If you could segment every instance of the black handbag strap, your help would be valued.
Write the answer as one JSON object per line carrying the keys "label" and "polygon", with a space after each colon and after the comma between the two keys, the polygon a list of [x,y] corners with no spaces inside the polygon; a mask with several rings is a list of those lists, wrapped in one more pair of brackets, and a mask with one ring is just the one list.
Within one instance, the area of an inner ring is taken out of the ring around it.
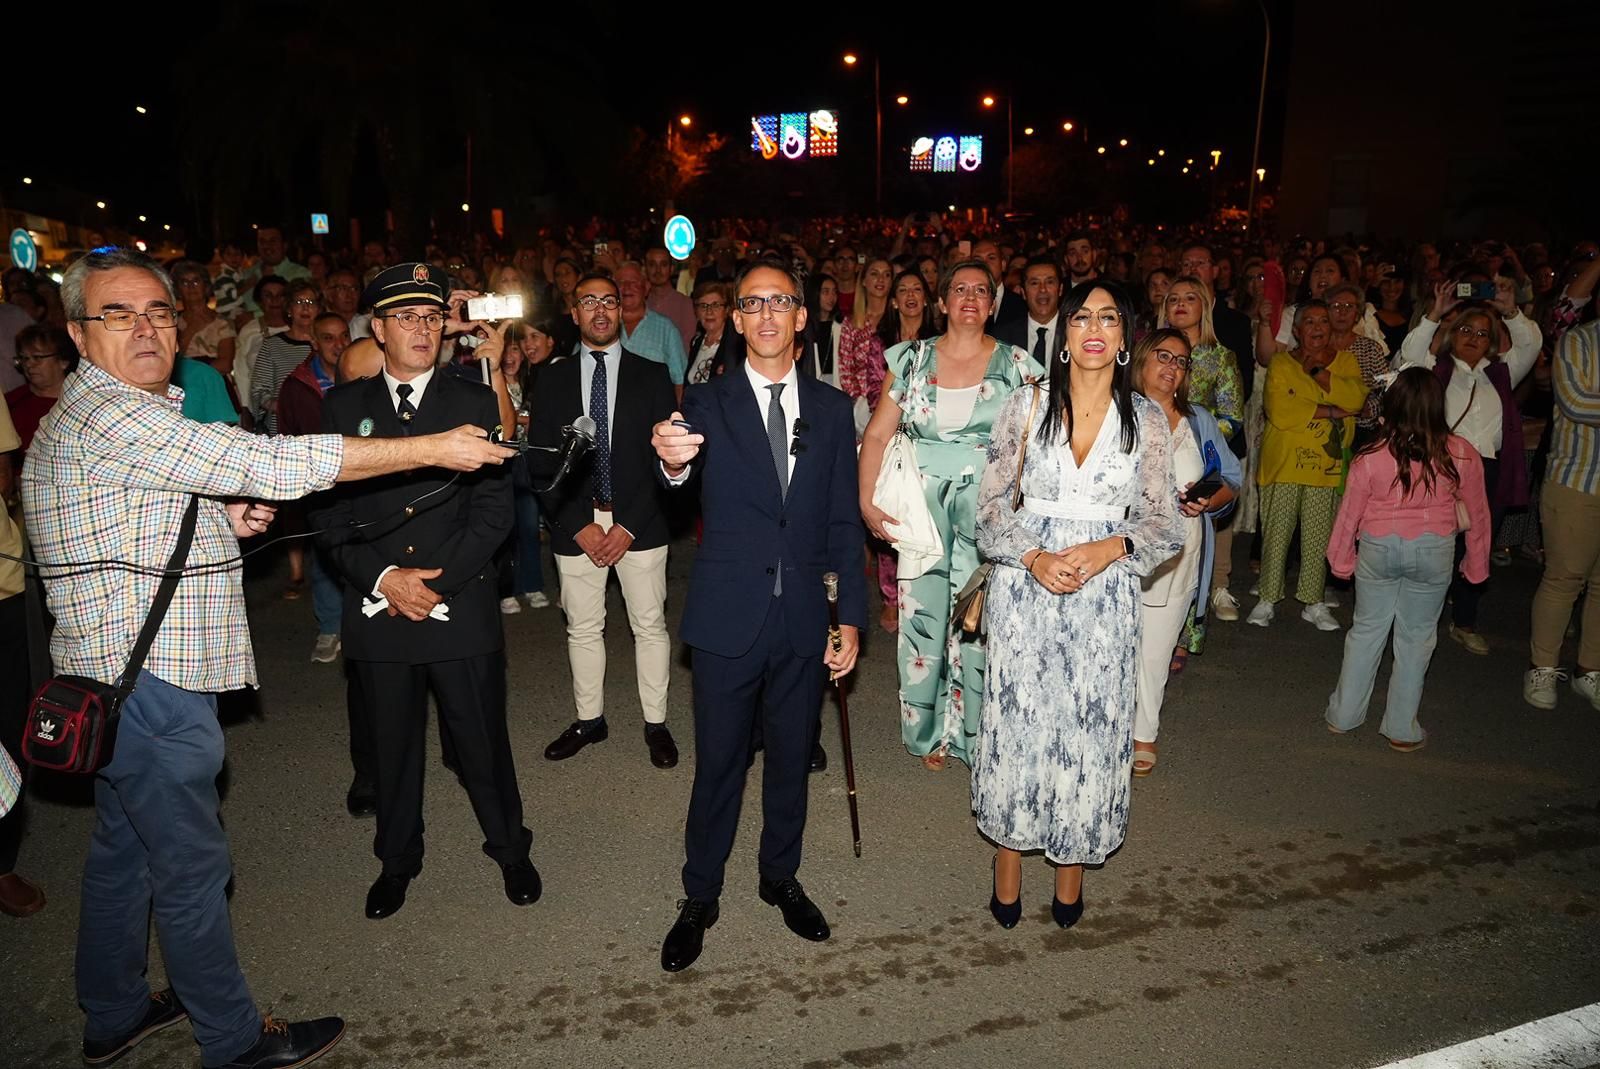
{"label": "black handbag strap", "polygon": [[182,576],[181,570],[187,559],[196,527],[199,497],[191,495],[181,523],[177,544],[168,561],[166,569],[148,614],[130,655],[128,663],[116,687],[115,707],[119,708],[135,688],[138,675],[158,633]]}

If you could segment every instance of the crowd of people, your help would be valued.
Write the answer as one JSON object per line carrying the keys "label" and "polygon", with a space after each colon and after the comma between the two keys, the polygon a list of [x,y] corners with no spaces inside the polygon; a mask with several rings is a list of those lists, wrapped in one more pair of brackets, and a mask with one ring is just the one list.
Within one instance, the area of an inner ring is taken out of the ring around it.
{"label": "crowd of people", "polygon": [[[378,873],[365,914],[392,916],[422,868],[421,771],[428,691],[438,696],[445,760],[466,790],[513,904],[540,898],[505,720],[503,615],[558,607],[565,617],[575,716],[543,754],[564,761],[605,740],[605,586],[616,573],[632,630],[645,755],[665,771],[680,757],[668,722],[667,555],[675,541],[697,544],[680,638],[694,651],[695,762],[680,910],[661,948],[663,969],[688,968],[716,919],[746,769],[765,752],[760,894],[803,939],[828,939],[828,922],[798,881],[808,775],[827,766],[818,738],[822,686],[851,672],[875,588],[878,627],[894,637],[902,743],[931,772],[966,766],[978,831],[995,846],[989,910],[1006,929],[1021,920],[1022,855],[1041,852],[1054,868],[1053,919],[1070,928],[1084,912],[1084,866],[1102,864],[1125,839],[1132,779],[1154,774],[1165,689],[1219,624],[1273,625],[1288,594],[1314,629],[1340,631],[1340,598],[1355,597],[1341,673],[1324,715],[1335,735],[1362,725],[1390,632],[1395,662],[1380,731],[1397,753],[1427,744],[1418,709],[1447,597],[1447,636],[1475,656],[1522,630],[1493,597],[1492,569],[1520,554],[1542,565],[1522,693],[1533,707],[1555,708],[1561,682],[1600,710],[1600,340],[1597,246],[1282,241],[1205,228],[1185,230],[933,216],[722,221],[686,261],[674,260],[649,226],[587,220],[510,247],[484,237],[409,259],[380,241],[349,251],[291,245],[277,226],[163,266],[121,249],[95,250],[54,283],[41,274],[7,271],[0,321],[0,489],[15,508],[0,519],[0,642],[8,657],[0,731],[15,760],[44,635],[56,670],[115,678],[156,584],[149,575],[62,576],[48,563],[129,555],[159,565],[191,494],[235,502],[205,514],[194,552],[214,562],[236,554],[236,540],[287,535],[285,599],[311,602],[313,663],[347,662],[352,816],[376,815]],[[237,569],[186,578],[143,672],[97,794],[97,830],[86,873],[78,975],[90,1064],[116,1057],[154,1029],[191,1017],[208,1066],[298,1065],[339,1040],[337,1018],[287,1025],[255,1013],[218,911],[228,863],[211,781],[222,756],[214,693],[256,683]],[[102,964],[142,962],[126,887],[138,878],[162,928],[174,994]],[[0,818],[0,910],[22,917],[45,907],[44,892],[17,873],[21,821]],[[143,832],[150,821],[209,845],[192,870],[172,871]],[[181,722],[195,744],[183,762],[151,756],[155,722]],[[521,316],[475,320],[468,303],[484,293],[521,297]],[[117,522],[85,523],[117,488],[145,502]],[[833,644],[821,587],[824,570],[842,579]],[[1585,593],[1575,671],[1560,657]],[[182,796],[175,814],[151,801],[165,787]]]}

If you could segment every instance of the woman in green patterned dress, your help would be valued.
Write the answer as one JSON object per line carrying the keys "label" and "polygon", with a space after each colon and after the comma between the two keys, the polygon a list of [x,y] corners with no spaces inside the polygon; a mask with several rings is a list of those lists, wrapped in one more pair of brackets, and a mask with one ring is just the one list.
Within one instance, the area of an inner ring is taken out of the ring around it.
{"label": "woman in green patterned dress", "polygon": [[975,541],[975,510],[992,424],[1010,394],[1026,381],[1042,376],[1044,369],[1023,349],[1003,344],[984,333],[995,300],[996,282],[983,260],[966,260],[947,269],[940,288],[940,310],[948,319],[946,334],[926,341],[902,343],[886,351],[887,373],[880,402],[865,433],[859,462],[861,509],[869,531],[893,543],[892,525],[899,521],[873,505],[872,496],[886,448],[898,428],[914,441],[927,504],[943,541],[944,556],[919,577],[899,581],[900,619],[898,646],[902,736],[907,749],[933,771],[943,768],[948,754],[968,764],[969,749],[977,731],[983,691],[984,647],[950,627],[954,597],[980,564]]}
{"label": "woman in green patterned dress", "polygon": [[[1187,381],[1188,403],[1203,407],[1214,416],[1223,435],[1232,443],[1244,426],[1244,403],[1241,373],[1236,354],[1218,341],[1213,325],[1214,297],[1208,286],[1195,276],[1181,276],[1172,282],[1163,302],[1158,325],[1182,331],[1191,346],[1191,367]],[[1187,620],[1169,667],[1174,673],[1184,670],[1189,653],[1203,653],[1209,595],[1201,598]],[[1218,554],[1231,553],[1232,537],[1220,531],[1215,548]],[[1202,577],[1209,591],[1211,576]]]}

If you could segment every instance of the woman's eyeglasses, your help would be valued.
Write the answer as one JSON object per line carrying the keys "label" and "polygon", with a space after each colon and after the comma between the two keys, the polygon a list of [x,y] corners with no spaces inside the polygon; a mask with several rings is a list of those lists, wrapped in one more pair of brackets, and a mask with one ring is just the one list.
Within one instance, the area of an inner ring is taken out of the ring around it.
{"label": "woman's eyeglasses", "polygon": [[1192,365],[1192,358],[1187,355],[1178,354],[1165,349],[1155,349],[1151,354],[1157,362],[1163,365],[1175,365],[1179,370],[1188,371]]}

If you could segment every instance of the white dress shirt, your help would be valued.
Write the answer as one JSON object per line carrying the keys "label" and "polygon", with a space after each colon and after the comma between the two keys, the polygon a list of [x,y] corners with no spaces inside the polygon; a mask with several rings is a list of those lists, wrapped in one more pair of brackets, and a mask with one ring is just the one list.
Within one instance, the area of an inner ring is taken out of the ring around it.
{"label": "white dress shirt", "polygon": [[1059,351],[1059,341],[1056,335],[1056,326],[1059,319],[1059,313],[1051,318],[1047,324],[1034,321],[1030,313],[1027,319],[1026,343],[1022,346],[1030,355],[1034,353],[1039,329],[1045,329],[1045,352],[1041,363],[1048,369],[1053,359]]}
{"label": "white dress shirt", "polygon": [[[800,404],[798,394],[798,373],[792,362],[784,377],[780,380],[786,387],[781,391],[780,404],[784,414],[784,426],[790,448],[788,454],[788,476],[792,480],[796,457],[792,449],[796,421],[800,419]],[[747,359],[744,363],[745,375],[756,398],[764,431],[767,412],[772,395],[767,387],[776,384],[754,368],[753,361]]]}
{"label": "white dress shirt", "polygon": [[[608,447],[612,439],[611,429],[614,423],[617,383],[620,367],[622,345],[620,339],[604,349],[608,385],[606,401]],[[592,354],[595,350],[580,340],[579,351],[581,361],[580,368],[581,398],[583,413],[588,414],[591,410],[592,385],[597,361]]]}
{"label": "white dress shirt", "polygon": [[[436,370],[431,368],[407,382],[413,389],[408,399],[414,408],[420,408],[422,398]],[[402,381],[392,376],[386,367],[381,373],[389,393],[392,405],[398,414],[400,399],[397,390]]]}
{"label": "white dress shirt", "polygon": [[[785,385],[780,401],[784,416],[784,422],[790,448],[788,456],[788,476],[792,480],[796,457],[792,449],[795,435],[795,423],[800,417],[800,404],[798,394],[798,373],[792,362],[786,374],[780,381]],[[755,396],[761,419],[761,428],[765,434],[767,408],[771,399],[771,394],[766,387],[775,384],[754,369],[750,360],[746,360],[743,365],[745,376]],[[670,485],[680,485],[687,481],[693,470],[693,461],[675,477],[667,473],[665,463],[660,466]],[[695,433],[703,433],[703,428],[696,428]]]}
{"label": "white dress shirt", "polygon": [[[389,572],[396,570],[399,565],[389,565],[379,572],[363,610],[369,617],[388,607],[387,599],[379,592],[380,585]],[[413,389],[408,399],[414,408],[418,408],[436,370],[431,368],[407,382]],[[397,389],[402,381],[392,376],[385,366],[381,373],[392,403],[398,415],[400,399]],[[441,602],[430,614],[434,619],[447,620],[448,606]]]}

